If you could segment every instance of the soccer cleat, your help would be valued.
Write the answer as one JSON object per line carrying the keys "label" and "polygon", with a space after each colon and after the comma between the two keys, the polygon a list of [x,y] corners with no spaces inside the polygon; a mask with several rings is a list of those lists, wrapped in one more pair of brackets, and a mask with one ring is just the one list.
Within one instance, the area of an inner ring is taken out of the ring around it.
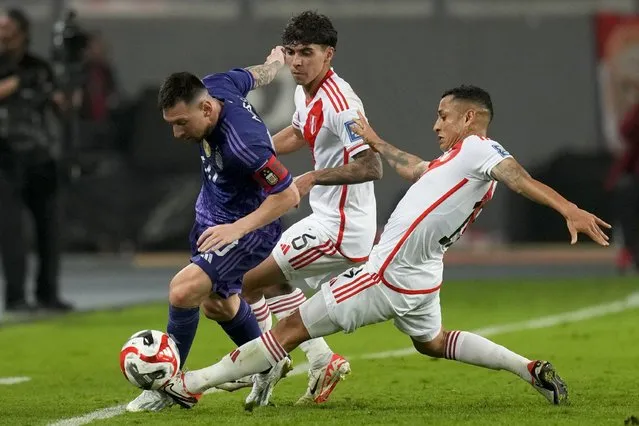
{"label": "soccer cleat", "polygon": [[253,387],[250,393],[246,398],[244,408],[248,411],[253,411],[254,407],[268,405],[274,386],[292,370],[292,361],[286,356],[267,372],[253,375],[252,377],[253,383]]}
{"label": "soccer cleat", "polygon": [[321,369],[309,370],[309,381],[307,390],[304,396],[299,399],[296,404],[299,405],[313,403],[322,403],[326,401],[336,386],[339,381],[345,379],[351,371],[349,362],[344,358],[337,354],[333,354],[327,366]]}
{"label": "soccer cleat", "polygon": [[190,409],[198,402],[202,394],[194,394],[188,391],[184,382],[184,372],[179,372],[160,389],[167,394],[174,402],[185,408]]}
{"label": "soccer cleat", "polygon": [[163,392],[155,390],[144,390],[139,396],[130,402],[126,407],[126,411],[131,412],[154,411],[158,411],[171,406],[175,403],[168,395]]}
{"label": "soccer cleat", "polygon": [[563,405],[569,403],[568,392],[567,386],[558,374],[550,362],[537,360],[538,361],[531,361],[528,365],[528,369],[532,377],[532,386],[550,402],[556,405]]}
{"label": "soccer cleat", "polygon": [[249,387],[253,386],[254,382],[253,381],[252,376],[248,376],[234,381],[224,383],[215,387],[221,390],[229,392],[233,392],[243,388]]}

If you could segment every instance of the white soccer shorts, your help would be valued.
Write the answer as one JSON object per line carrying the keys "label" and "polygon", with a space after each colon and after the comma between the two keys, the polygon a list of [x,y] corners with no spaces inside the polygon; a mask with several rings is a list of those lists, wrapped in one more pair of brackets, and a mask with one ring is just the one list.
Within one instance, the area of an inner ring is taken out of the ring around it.
{"label": "white soccer shorts", "polygon": [[[403,333],[420,342],[430,342],[441,332],[442,323],[439,294],[439,290],[424,294],[412,294],[400,293],[387,287],[375,272],[371,272],[368,265],[352,268],[328,282],[322,284],[321,290],[307,301],[299,308],[302,319],[312,338],[334,333],[340,330],[349,333],[364,326],[393,319],[396,327]],[[412,306],[406,311],[405,306]]]}
{"label": "white soccer shorts", "polygon": [[286,230],[272,253],[275,260],[288,281],[300,278],[304,278],[308,286],[315,290],[321,282],[327,280],[330,276],[355,265],[340,253],[335,246],[335,240],[324,226],[319,222],[315,216],[311,215],[296,223]]}

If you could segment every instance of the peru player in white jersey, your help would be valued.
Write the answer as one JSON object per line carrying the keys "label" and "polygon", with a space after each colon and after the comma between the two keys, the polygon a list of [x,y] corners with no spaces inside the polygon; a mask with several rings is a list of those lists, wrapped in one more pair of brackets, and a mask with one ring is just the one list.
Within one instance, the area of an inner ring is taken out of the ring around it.
{"label": "peru player in white jersey", "polygon": [[[352,269],[322,285],[322,290],[301,306],[295,313],[279,322],[273,330],[242,346],[213,366],[177,375],[172,381],[182,390],[182,398],[189,398],[188,407],[196,402],[195,395],[219,383],[276,365],[287,353],[306,340],[335,333],[340,330],[351,332],[359,327],[392,319],[399,330],[410,337],[416,350],[425,355],[453,360],[497,370],[507,370],[517,375],[530,384],[553,404],[568,403],[568,388],[548,361],[530,360],[478,335],[465,331],[449,331],[442,328],[439,293],[442,280],[443,254],[475,219],[492,195],[498,182],[534,201],[552,208],[565,217],[573,245],[582,232],[602,246],[608,246],[608,238],[601,228],[611,228],[608,224],[590,213],[580,209],[549,187],[531,177],[501,145],[487,137],[487,130],[493,114],[492,103],[488,93],[474,86],[462,86],[443,93],[434,129],[444,154],[431,163],[401,151],[379,138],[362,116],[355,129],[402,177],[415,182],[400,202],[386,225],[380,241],[374,248],[367,263]],[[321,383],[331,383],[339,366],[328,363],[320,376]]]}
{"label": "peru player in white jersey", "polygon": [[[362,102],[349,84],[336,74],[331,65],[337,42],[337,32],[328,17],[312,12],[304,12],[291,19],[285,28],[282,37],[286,61],[294,79],[298,85],[294,97],[295,109],[291,125],[274,136],[273,143],[278,156],[302,149],[309,149],[315,168],[294,180],[302,196],[308,194],[312,213],[286,230],[269,258],[245,275],[242,295],[250,304],[263,331],[269,331],[272,325],[271,312],[279,319],[286,317],[307,300],[301,289],[293,289],[288,282],[303,278],[311,288],[316,288],[320,282],[350,267],[366,261],[372,248],[377,229],[376,206],[373,181],[382,177],[382,166],[380,158],[351,128],[363,107]],[[300,345],[310,362],[309,387],[300,402],[321,402],[317,397],[324,389],[316,385],[316,380],[322,368],[332,359],[344,363],[344,369],[348,368],[348,363],[332,351],[322,337]],[[267,405],[274,378],[285,365],[252,379],[254,383],[243,381],[227,384],[220,388],[233,390],[247,384],[253,384],[253,390],[247,399],[247,405]]]}

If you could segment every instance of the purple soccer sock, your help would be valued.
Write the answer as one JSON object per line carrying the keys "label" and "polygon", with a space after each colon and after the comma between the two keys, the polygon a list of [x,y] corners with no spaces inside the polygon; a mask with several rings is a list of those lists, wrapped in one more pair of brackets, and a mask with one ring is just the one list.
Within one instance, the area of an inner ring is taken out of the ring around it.
{"label": "purple soccer sock", "polygon": [[258,337],[262,334],[258,323],[249,304],[244,299],[240,299],[241,301],[240,306],[237,313],[231,321],[217,322],[238,347]]}
{"label": "purple soccer sock", "polygon": [[176,343],[180,357],[180,369],[184,366],[186,360],[195,336],[199,321],[199,308],[181,308],[169,305],[169,316],[167,328],[167,332]]}

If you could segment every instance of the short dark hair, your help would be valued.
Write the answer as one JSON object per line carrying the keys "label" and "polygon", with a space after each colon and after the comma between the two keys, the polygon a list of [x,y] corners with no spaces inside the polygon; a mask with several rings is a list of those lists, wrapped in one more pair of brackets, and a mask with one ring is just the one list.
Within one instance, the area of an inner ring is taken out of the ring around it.
{"label": "short dark hair", "polygon": [[282,41],[283,45],[293,45],[300,44],[305,45],[312,44],[316,44],[328,46],[335,48],[337,44],[337,32],[329,18],[314,11],[305,11],[292,17],[289,21],[284,29],[282,36]]}
{"label": "short dark hair", "polygon": [[492,120],[494,114],[492,102],[491,98],[488,92],[481,88],[471,85],[462,85],[445,91],[442,95],[442,98],[452,95],[454,99],[461,99],[476,103],[486,108],[489,112],[490,116],[490,120]]}
{"label": "short dark hair", "polygon": [[178,72],[170,75],[165,79],[160,88],[158,96],[158,107],[162,109],[170,108],[182,101],[188,104],[193,101],[205,88],[201,80],[196,76],[187,72]]}

